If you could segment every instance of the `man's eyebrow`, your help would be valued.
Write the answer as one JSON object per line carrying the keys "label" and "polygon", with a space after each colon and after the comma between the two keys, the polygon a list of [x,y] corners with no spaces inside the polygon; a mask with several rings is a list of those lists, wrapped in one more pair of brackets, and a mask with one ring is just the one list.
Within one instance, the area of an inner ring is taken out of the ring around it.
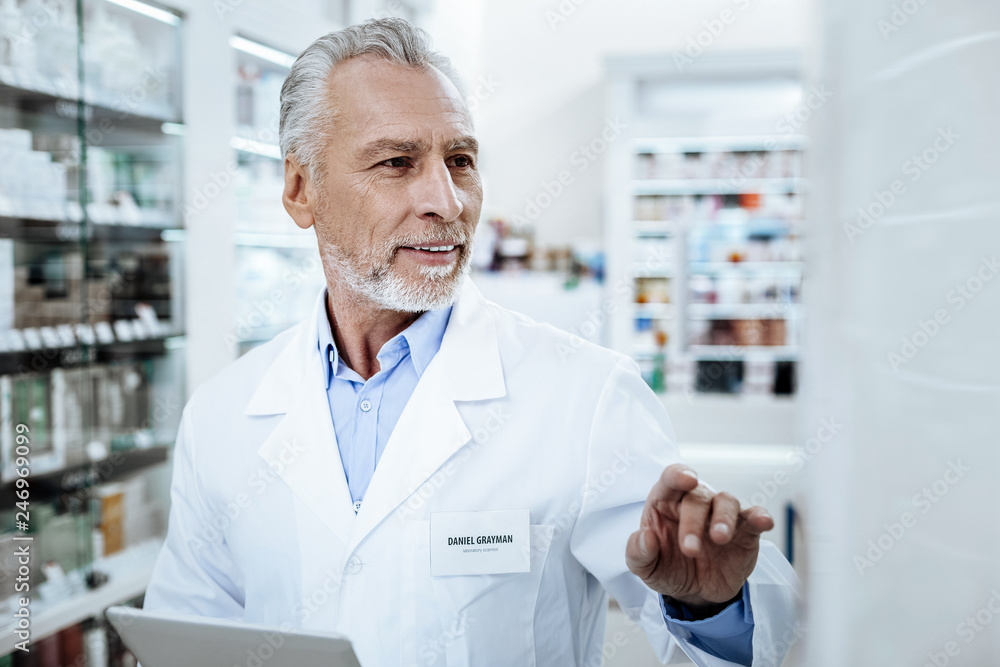
{"label": "man's eyebrow", "polygon": [[[413,153],[430,152],[430,145],[422,140],[412,140],[387,138],[375,140],[362,147],[358,154],[360,160],[366,162],[373,162],[385,154]],[[478,154],[479,144],[475,137],[467,134],[453,139],[447,144],[445,152],[450,153],[462,151]]]}
{"label": "man's eyebrow", "polygon": [[452,140],[448,145],[446,151],[449,153],[459,151],[465,151],[478,154],[479,148],[478,142],[475,137],[469,135],[465,135]]}
{"label": "man's eyebrow", "polygon": [[415,141],[395,139],[379,139],[366,144],[359,153],[359,158],[365,161],[372,161],[386,153],[405,153],[424,152],[428,149],[428,145],[424,142],[419,140]]}

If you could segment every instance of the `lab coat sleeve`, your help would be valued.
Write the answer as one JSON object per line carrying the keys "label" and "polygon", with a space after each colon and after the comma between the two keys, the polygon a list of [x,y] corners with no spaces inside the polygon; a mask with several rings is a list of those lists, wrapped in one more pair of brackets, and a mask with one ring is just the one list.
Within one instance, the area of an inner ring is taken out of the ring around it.
{"label": "lab coat sleeve", "polygon": [[[645,500],[664,467],[680,461],[675,434],[663,404],[642,379],[634,361],[620,356],[607,380],[594,411],[588,446],[587,481],[579,513],[570,538],[570,551],[618,603],[629,618],[642,627],[658,658],[666,664],[678,645],[698,667],[728,667],[736,664],[714,656],[691,644],[691,634],[673,623],[676,634],[671,636],[661,608],[659,596],[628,570],[625,560],[625,548],[629,535],[638,528]],[[756,566],[748,581],[754,622],[753,641],[754,667],[779,666],[791,643],[782,639],[797,628],[797,581],[794,571],[774,545],[763,539]]]}
{"label": "lab coat sleeve", "polygon": [[213,525],[211,513],[204,502],[197,471],[195,436],[189,403],[183,412],[174,451],[173,474],[170,493],[171,503],[166,540],[158,556],[145,597],[144,608],[150,611],[238,620],[244,617],[242,586],[236,575],[237,571],[221,532]]}

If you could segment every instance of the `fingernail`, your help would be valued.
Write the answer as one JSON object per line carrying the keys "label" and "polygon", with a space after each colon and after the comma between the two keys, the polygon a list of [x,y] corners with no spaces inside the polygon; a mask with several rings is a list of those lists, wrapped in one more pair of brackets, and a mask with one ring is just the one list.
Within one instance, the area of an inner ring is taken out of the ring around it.
{"label": "fingernail", "polygon": [[695,551],[699,549],[700,545],[700,541],[698,537],[693,534],[688,534],[684,539],[683,546],[689,551]]}
{"label": "fingernail", "polygon": [[646,532],[642,531],[639,538],[639,547],[641,555],[648,555],[648,547],[646,542],[645,533]]}
{"label": "fingernail", "polygon": [[697,474],[694,470],[686,469],[682,471],[682,474],[686,475],[694,479],[698,479]]}
{"label": "fingernail", "polygon": [[714,528],[716,532],[726,536],[730,535],[730,531],[729,526],[723,523],[715,524]]}

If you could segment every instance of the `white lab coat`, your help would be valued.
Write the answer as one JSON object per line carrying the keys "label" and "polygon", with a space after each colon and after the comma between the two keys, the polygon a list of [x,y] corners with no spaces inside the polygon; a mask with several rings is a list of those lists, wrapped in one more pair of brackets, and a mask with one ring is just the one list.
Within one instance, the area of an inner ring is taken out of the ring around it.
{"label": "white lab coat", "polygon": [[[363,667],[426,665],[600,666],[603,645],[608,592],[642,628],[661,660],[667,661],[677,644],[699,665],[730,665],[667,633],[656,595],[625,567],[626,538],[637,528],[645,498],[664,467],[679,460],[673,429],[660,400],[643,382],[633,361],[488,302],[468,279],[455,306],[439,351],[426,369],[388,441],[359,512],[355,514],[336,444],[315,337],[320,302],[310,317],[239,359],[195,391],[184,410],[175,449],[169,530],[146,595],[147,609],[233,619],[274,626],[338,632],[351,638]],[[529,573],[432,577],[429,568],[429,519],[432,512],[529,508],[530,512],[530,569]],[[789,643],[781,638],[795,625],[795,574],[775,546],[765,542],[749,584],[754,618],[754,665],[777,664]]]}

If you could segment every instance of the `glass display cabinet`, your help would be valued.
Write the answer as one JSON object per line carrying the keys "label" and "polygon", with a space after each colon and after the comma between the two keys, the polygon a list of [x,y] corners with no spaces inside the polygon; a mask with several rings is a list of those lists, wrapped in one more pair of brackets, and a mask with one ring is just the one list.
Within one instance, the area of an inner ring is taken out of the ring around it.
{"label": "glass display cabinet", "polygon": [[109,605],[141,595],[165,527],[166,499],[157,498],[184,402],[182,179],[183,138],[181,57],[183,17],[161,7],[132,0],[0,0],[0,498],[0,605],[5,607],[0,656],[11,653],[17,640],[11,625],[15,611],[13,545],[28,536],[34,552],[30,582],[32,638],[42,653],[66,632],[104,631],[79,625]]}

